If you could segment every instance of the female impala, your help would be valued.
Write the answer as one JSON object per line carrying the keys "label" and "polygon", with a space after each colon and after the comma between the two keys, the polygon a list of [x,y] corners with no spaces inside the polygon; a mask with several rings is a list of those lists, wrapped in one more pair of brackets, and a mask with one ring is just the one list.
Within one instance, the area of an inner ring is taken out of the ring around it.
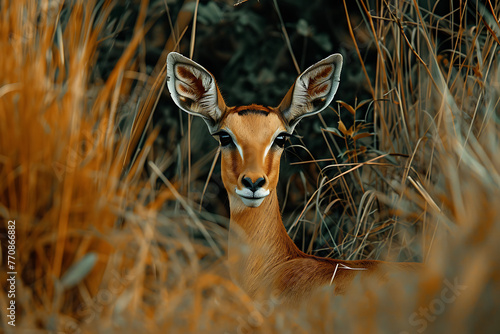
{"label": "female impala", "polygon": [[382,278],[389,269],[412,269],[418,265],[411,263],[391,263],[372,260],[344,261],[307,255],[297,247],[288,235],[282,223],[276,191],[279,174],[280,159],[286,138],[291,135],[298,122],[304,117],[319,113],[331,103],[339,85],[343,57],[339,54],[331,55],[310,67],[299,76],[278,107],[274,108],[253,104],[248,106],[232,107],[226,106],[214,78],[205,68],[177,53],[171,52],[167,59],[168,90],[174,102],[187,113],[202,117],[208,126],[210,133],[219,139],[221,148],[222,179],[229,196],[230,208],[229,259],[231,275],[251,296],[256,297],[277,291],[285,301],[292,302],[304,298],[316,287],[330,284],[335,286],[335,293],[343,293],[357,274]]}

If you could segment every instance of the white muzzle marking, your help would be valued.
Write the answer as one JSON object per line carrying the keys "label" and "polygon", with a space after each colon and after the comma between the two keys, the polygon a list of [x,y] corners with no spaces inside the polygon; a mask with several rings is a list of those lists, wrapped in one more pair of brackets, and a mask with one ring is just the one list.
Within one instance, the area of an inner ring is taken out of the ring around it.
{"label": "white muzzle marking", "polygon": [[270,191],[266,189],[260,188],[257,191],[253,192],[249,189],[245,188],[241,190],[235,187],[235,191],[237,195],[239,195],[242,201],[246,206],[251,207],[256,207],[260,206],[264,199],[269,195]]}

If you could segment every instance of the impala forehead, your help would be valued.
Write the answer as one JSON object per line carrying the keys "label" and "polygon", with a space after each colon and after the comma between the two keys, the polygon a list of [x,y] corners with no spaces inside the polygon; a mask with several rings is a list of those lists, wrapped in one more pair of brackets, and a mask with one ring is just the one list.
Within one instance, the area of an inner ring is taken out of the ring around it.
{"label": "impala forehead", "polygon": [[267,115],[252,113],[242,115],[237,113],[233,113],[228,115],[224,121],[222,128],[228,130],[232,133],[239,145],[243,146],[252,145],[260,145],[264,149],[274,138],[279,133],[287,130],[278,115],[271,113]]}

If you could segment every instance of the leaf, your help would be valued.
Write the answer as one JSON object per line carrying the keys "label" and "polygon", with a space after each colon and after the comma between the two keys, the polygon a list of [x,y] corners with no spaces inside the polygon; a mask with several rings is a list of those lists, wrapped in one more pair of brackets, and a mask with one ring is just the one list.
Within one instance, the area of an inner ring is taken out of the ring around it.
{"label": "leaf", "polygon": [[327,131],[342,138],[344,138],[344,135],[336,128],[328,127],[324,130]]}
{"label": "leaf", "polygon": [[297,32],[301,35],[307,37],[311,35],[311,30],[306,20],[300,18],[297,24]]}
{"label": "leaf", "polygon": [[323,33],[313,33],[311,37],[322,49],[328,52],[331,52],[333,49],[333,45],[328,35]]}
{"label": "leaf", "polygon": [[344,124],[340,119],[339,121],[339,125],[338,127],[341,132],[342,132],[346,137],[349,133]]}
{"label": "leaf", "polygon": [[94,266],[97,260],[97,255],[93,252],[87,254],[77,262],[72,265],[66,272],[61,279],[61,284],[65,290],[72,287],[84,279]]}
{"label": "leaf", "polygon": [[348,131],[348,135],[352,137],[355,132],[356,132],[355,129],[356,127],[354,123],[349,129]]}
{"label": "leaf", "polygon": [[352,138],[354,141],[364,138],[369,137],[373,135],[372,133],[359,133],[352,137]]}
{"label": "leaf", "polygon": [[203,15],[208,19],[209,23],[214,25],[221,21],[223,14],[221,10],[218,5],[214,2],[210,2],[205,6]]}
{"label": "leaf", "polygon": [[355,109],[351,106],[345,102],[344,102],[340,100],[337,101],[337,102],[347,109],[352,115],[355,115],[356,113]]}

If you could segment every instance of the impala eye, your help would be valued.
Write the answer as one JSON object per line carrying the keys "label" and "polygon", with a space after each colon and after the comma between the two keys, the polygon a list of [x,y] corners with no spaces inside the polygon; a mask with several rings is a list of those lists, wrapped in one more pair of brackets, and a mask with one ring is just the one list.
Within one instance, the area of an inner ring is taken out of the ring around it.
{"label": "impala eye", "polygon": [[233,144],[233,141],[231,137],[227,132],[222,131],[216,134],[219,136],[219,139],[221,147],[225,147],[231,144]]}
{"label": "impala eye", "polygon": [[285,133],[281,133],[276,137],[274,141],[274,145],[279,146],[277,147],[283,148],[285,145],[287,137],[289,137],[289,134]]}

